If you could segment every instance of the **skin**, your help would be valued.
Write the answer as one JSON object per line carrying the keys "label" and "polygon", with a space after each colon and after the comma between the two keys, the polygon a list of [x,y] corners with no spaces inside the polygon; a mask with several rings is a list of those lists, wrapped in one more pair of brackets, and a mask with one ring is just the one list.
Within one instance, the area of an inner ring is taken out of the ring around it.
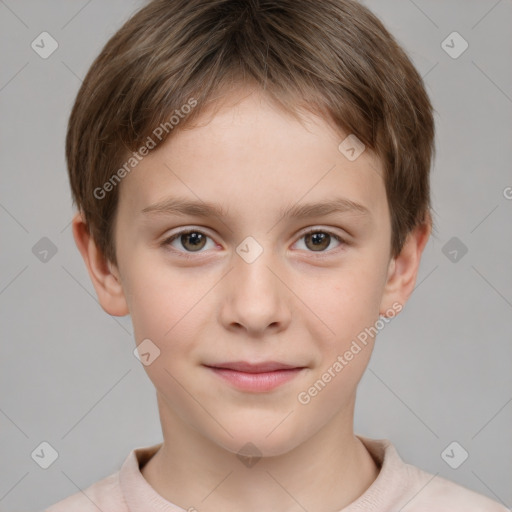
{"label": "skin", "polygon": [[[238,94],[231,94],[218,111],[193,128],[179,131],[150,153],[122,182],[115,226],[117,266],[105,260],[94,243],[80,214],[73,219],[73,233],[104,310],[111,315],[131,315],[137,344],[148,338],[160,349],[160,356],[144,368],[156,389],[163,434],[163,446],[142,469],[143,476],[164,498],[185,509],[194,507],[203,512],[244,510],[333,511],[342,509],[365,492],[378,475],[380,469],[352,430],[357,386],[370,360],[374,338],[308,403],[299,403],[298,394],[309,389],[351,344],[357,335],[399,304],[403,306],[414,289],[422,252],[431,232],[430,221],[411,232],[398,258],[390,257],[391,224],[380,162],[368,149],[352,163],[337,148],[346,135],[315,115],[305,114],[303,124],[275,106],[258,90],[241,89]],[[272,360],[305,367],[295,378],[270,392],[258,393],[238,390],[202,365],[239,360],[258,362]],[[279,209],[298,203],[320,202],[341,196],[363,204],[369,211],[368,217],[349,211],[321,217],[280,219]],[[146,207],[172,196],[215,203],[227,210],[227,216],[206,218],[142,212]],[[264,251],[254,262],[248,264],[235,250],[248,235],[254,238]],[[195,228],[210,238],[195,251],[188,237],[178,237],[167,245],[162,243],[182,228]],[[236,455],[247,442],[255,444],[262,456],[252,468],[243,464]],[[304,233],[306,227],[340,236],[344,242],[329,237],[319,251]]]}

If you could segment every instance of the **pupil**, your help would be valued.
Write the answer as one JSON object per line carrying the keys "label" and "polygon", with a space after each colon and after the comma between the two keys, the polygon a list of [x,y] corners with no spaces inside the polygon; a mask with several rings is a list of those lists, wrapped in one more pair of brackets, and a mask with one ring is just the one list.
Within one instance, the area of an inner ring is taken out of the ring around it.
{"label": "pupil", "polygon": [[320,234],[316,233],[317,234],[313,234],[314,239],[315,241],[315,239],[321,243],[322,239],[324,238],[324,234]]}
{"label": "pupil", "polygon": [[201,235],[197,233],[193,233],[189,235],[191,239],[193,244],[196,245],[200,242]]}
{"label": "pupil", "polygon": [[[330,235],[329,235],[325,233],[314,233],[309,235],[309,236],[313,242],[313,247],[317,249],[319,248],[322,249],[326,248],[329,244],[328,242],[329,238]],[[326,242],[327,240],[327,244],[326,246]]]}
{"label": "pupil", "polygon": [[193,248],[201,248],[204,243],[203,237],[201,233],[193,232],[194,233],[189,233],[182,236],[186,239],[185,240],[184,246],[187,247],[187,245],[192,247]]}

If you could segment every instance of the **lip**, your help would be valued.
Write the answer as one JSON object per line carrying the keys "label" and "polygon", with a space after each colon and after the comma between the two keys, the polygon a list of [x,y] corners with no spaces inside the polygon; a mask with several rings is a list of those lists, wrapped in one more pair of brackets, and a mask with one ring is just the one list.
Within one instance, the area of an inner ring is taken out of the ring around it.
{"label": "lip", "polygon": [[237,361],[233,362],[226,362],[207,365],[206,366],[214,368],[227,369],[247,373],[262,373],[271,372],[279,370],[287,370],[300,368],[297,366],[274,361],[268,361],[257,363],[253,363],[242,361]]}
{"label": "lip", "polygon": [[213,365],[204,365],[218,376],[240,390],[252,392],[268,392],[280,386],[296,377],[305,368],[273,361],[258,363],[250,363],[242,361],[221,363]]}

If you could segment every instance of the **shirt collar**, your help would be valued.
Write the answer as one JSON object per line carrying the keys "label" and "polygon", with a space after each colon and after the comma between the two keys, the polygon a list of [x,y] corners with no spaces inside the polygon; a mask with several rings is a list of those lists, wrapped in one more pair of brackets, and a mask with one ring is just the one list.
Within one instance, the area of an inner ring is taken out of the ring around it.
{"label": "shirt collar", "polygon": [[[407,467],[390,441],[386,439],[373,439],[357,435],[375,461],[380,470],[377,477],[364,494],[339,512],[374,512],[391,509],[399,498],[407,491]],[[119,475],[121,490],[130,512],[181,512],[185,510],[167,501],[150,486],[141,473],[141,469],[161,447],[161,443],[146,447],[139,447],[132,450],[122,465]]]}

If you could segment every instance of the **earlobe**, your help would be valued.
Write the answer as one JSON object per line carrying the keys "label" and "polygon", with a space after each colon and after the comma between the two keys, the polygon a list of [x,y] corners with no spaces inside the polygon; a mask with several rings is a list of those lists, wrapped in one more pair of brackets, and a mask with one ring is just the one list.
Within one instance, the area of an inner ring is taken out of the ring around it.
{"label": "earlobe", "polygon": [[414,289],[423,251],[430,235],[431,229],[431,223],[427,222],[416,227],[409,233],[400,253],[397,257],[392,259],[389,264],[387,280],[385,286],[380,308],[380,314],[386,317],[386,311],[392,309],[392,305],[398,303],[403,307],[412,293]]}
{"label": "earlobe", "polygon": [[73,234],[77,247],[83,258],[97,295],[100,304],[106,313],[115,316],[126,316],[129,312],[120,277],[117,267],[107,260],[97,246],[89,231],[88,227],[81,213],[77,212],[72,221],[72,226]]}

